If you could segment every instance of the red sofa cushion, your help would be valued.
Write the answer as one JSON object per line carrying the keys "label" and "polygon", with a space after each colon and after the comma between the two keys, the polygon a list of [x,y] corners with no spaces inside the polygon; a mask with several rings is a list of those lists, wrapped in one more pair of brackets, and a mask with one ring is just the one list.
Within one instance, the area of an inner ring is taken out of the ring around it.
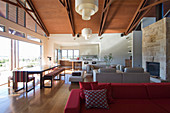
{"label": "red sofa cushion", "polygon": [[80,109],[80,90],[78,89],[72,89],[67,102],[64,110],[64,113],[79,113]]}
{"label": "red sofa cushion", "polygon": [[79,82],[80,88],[80,95],[81,99],[85,99],[84,90],[91,90],[92,88],[91,89],[91,84],[98,84],[98,82]]}
{"label": "red sofa cushion", "polygon": [[102,108],[109,109],[109,107],[107,101],[107,94],[106,96],[107,89],[103,89],[101,90],[84,90],[85,98],[86,105],[85,103],[85,105],[87,109],[90,108]]}
{"label": "red sofa cushion", "polygon": [[105,83],[107,84],[91,84],[92,90],[106,89],[107,89],[107,97],[108,103],[114,103],[114,98],[113,100],[112,95],[111,84],[109,83]]}
{"label": "red sofa cushion", "polygon": [[170,98],[166,98],[168,99],[151,99],[151,101],[165,110],[169,113],[170,113]]}
{"label": "red sofa cushion", "polygon": [[170,98],[170,83],[152,83],[148,84],[144,84],[147,85],[147,89],[148,91],[149,97],[153,99],[158,98],[156,99],[161,98]]}
{"label": "red sofa cushion", "polygon": [[80,88],[81,90],[83,88],[87,90],[91,90],[91,84],[98,84],[98,82],[79,82]]}
{"label": "red sofa cushion", "polygon": [[109,106],[109,110],[105,109],[86,109],[85,107],[85,103],[81,103],[81,112],[79,113],[167,113],[167,111],[163,109],[162,109],[155,104],[150,101],[147,99],[118,99],[118,100],[116,99],[114,104],[110,104]]}
{"label": "red sofa cushion", "polygon": [[111,83],[112,91],[112,97],[115,99],[145,99],[149,98],[147,92],[146,86],[144,84],[134,83]]}

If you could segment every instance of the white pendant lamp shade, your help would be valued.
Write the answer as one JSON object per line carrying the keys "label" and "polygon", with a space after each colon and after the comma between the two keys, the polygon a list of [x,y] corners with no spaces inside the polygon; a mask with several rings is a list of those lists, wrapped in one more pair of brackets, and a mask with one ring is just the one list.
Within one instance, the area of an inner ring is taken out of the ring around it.
{"label": "white pendant lamp shade", "polygon": [[94,15],[98,10],[98,0],[75,0],[75,9],[78,14],[82,15],[82,19],[85,20],[90,20],[92,15]]}
{"label": "white pendant lamp shade", "polygon": [[86,38],[84,39],[87,40],[91,37],[92,33],[92,30],[89,28],[86,28],[82,29],[81,33],[82,31],[82,36]]}

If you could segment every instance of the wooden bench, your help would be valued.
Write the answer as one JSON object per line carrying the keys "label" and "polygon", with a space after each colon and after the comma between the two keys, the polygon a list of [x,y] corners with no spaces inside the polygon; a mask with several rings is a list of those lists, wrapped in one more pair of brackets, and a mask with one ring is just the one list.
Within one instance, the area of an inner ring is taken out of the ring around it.
{"label": "wooden bench", "polygon": [[[58,69],[54,69],[54,71],[49,73],[45,75],[44,74],[43,81],[43,87],[46,88],[52,88],[52,82],[55,76],[57,76],[57,75],[64,71],[64,77],[65,75],[65,68],[56,68]],[[45,80],[50,80],[51,82],[51,86],[45,86],[44,83]],[[61,75],[59,75],[59,76],[60,76]]]}

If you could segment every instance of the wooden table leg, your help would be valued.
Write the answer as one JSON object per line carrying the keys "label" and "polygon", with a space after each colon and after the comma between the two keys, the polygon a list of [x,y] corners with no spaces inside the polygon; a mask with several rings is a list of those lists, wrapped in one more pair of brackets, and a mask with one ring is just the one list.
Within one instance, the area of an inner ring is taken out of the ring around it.
{"label": "wooden table leg", "polygon": [[72,61],[72,70],[74,70],[74,61]]}
{"label": "wooden table leg", "polygon": [[43,73],[41,71],[40,76],[40,89],[42,89],[43,83],[42,77]]}

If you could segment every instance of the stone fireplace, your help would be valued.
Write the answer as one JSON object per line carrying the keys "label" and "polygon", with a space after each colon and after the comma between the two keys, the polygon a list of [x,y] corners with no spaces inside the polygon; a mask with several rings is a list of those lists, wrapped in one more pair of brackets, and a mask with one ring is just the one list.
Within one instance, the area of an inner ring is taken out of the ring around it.
{"label": "stone fireplace", "polygon": [[146,71],[150,73],[150,75],[158,78],[160,77],[160,63],[158,62],[146,62]]}
{"label": "stone fireplace", "polygon": [[143,29],[142,44],[142,66],[147,72],[147,62],[158,62],[160,66],[159,65],[160,71],[160,77],[161,79],[166,80],[170,82],[170,18],[163,18],[163,19],[146,27]]}

